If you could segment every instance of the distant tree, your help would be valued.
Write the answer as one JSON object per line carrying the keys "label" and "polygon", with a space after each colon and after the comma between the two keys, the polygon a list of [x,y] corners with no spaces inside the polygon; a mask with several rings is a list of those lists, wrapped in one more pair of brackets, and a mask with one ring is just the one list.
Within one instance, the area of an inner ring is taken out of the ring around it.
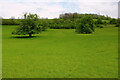
{"label": "distant tree", "polygon": [[110,20],[111,19],[107,14],[106,20]]}
{"label": "distant tree", "polygon": [[31,38],[32,34],[37,34],[41,31],[41,27],[39,25],[39,19],[37,14],[33,14],[29,13],[30,14],[25,13],[24,15],[24,19],[22,19],[20,24],[18,28],[13,32],[11,33],[13,34],[22,35],[29,34],[29,38],[30,36]]}
{"label": "distant tree", "polygon": [[102,19],[99,17],[96,22],[96,24],[103,24]]}
{"label": "distant tree", "polygon": [[94,32],[94,22],[92,18],[92,16],[88,15],[80,19],[80,22],[76,28],[76,32],[78,33],[87,34]]}
{"label": "distant tree", "polygon": [[46,31],[49,24],[48,19],[40,19],[39,22],[39,26],[43,26],[41,28],[42,31]]}
{"label": "distant tree", "polygon": [[110,20],[110,24],[116,24],[117,22],[117,20],[113,18],[113,19]]}
{"label": "distant tree", "polygon": [[108,23],[105,21],[103,21],[103,24],[106,25]]}
{"label": "distant tree", "polygon": [[79,16],[79,14],[77,13],[73,13],[73,19],[76,18],[80,17]]}

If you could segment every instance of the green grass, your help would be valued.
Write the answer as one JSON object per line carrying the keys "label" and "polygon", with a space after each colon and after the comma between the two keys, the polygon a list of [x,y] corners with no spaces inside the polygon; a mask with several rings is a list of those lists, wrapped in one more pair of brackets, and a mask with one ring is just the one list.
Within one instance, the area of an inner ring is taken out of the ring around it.
{"label": "green grass", "polygon": [[101,28],[96,28],[95,33],[91,34],[76,34],[74,29],[50,29],[45,32],[43,32],[36,37],[28,38],[15,38],[13,34],[12,36],[11,33],[15,28],[17,26],[12,26],[8,25],[10,26],[2,26],[3,32],[2,41],[3,39],[2,45],[3,55],[2,53],[3,65],[2,69],[3,71],[3,78],[117,78],[118,76],[118,28],[111,25],[105,27],[100,29]]}
{"label": "green grass", "polygon": [[[109,23],[109,20],[101,20],[104,22],[105,21],[108,23]],[[97,19],[92,19],[95,21],[97,21]]]}

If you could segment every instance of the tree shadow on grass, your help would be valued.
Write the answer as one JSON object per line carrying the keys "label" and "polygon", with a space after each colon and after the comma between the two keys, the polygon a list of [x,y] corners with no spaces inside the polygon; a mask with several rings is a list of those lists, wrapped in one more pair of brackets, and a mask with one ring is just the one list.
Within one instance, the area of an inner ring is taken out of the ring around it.
{"label": "tree shadow on grass", "polygon": [[41,36],[30,36],[32,37],[28,36],[12,36],[9,38],[18,39],[28,39],[35,38],[39,38]]}

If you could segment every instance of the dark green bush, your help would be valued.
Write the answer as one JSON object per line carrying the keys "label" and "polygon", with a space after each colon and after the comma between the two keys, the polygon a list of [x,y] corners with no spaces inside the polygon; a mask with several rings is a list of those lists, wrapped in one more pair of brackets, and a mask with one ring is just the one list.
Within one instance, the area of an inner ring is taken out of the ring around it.
{"label": "dark green bush", "polygon": [[117,20],[113,18],[113,19],[110,20],[110,24],[117,24]]}
{"label": "dark green bush", "polygon": [[96,27],[101,27],[98,25],[96,25]]}
{"label": "dark green bush", "polygon": [[19,25],[21,20],[19,19],[2,19],[2,25]]}
{"label": "dark green bush", "polygon": [[103,24],[101,17],[100,19],[99,17],[95,23],[98,24]]}
{"label": "dark green bush", "polygon": [[96,25],[96,27],[103,28],[103,26],[101,25]]}
{"label": "dark green bush", "polygon": [[120,27],[120,24],[117,23],[115,26],[116,27]]}
{"label": "dark green bush", "polygon": [[81,18],[80,22],[76,28],[76,32],[79,33],[84,34],[88,34],[94,32],[94,23],[92,17],[88,15],[89,16],[82,17],[84,18]]}
{"label": "dark green bush", "polygon": [[103,21],[103,24],[106,25],[108,24],[107,21]]}
{"label": "dark green bush", "polygon": [[103,28],[102,24],[101,26],[100,24],[100,28]]}

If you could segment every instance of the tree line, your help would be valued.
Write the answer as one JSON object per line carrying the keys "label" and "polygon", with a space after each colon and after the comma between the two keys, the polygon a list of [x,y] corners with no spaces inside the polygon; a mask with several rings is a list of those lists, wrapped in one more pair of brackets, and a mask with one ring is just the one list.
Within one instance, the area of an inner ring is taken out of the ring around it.
{"label": "tree line", "polygon": [[[50,25],[51,27],[51,24],[55,24],[52,26],[59,24],[63,24],[64,26],[66,22],[71,23],[75,23],[80,19],[85,16],[89,15],[93,17],[92,18],[96,21],[98,19],[100,19],[104,21],[101,23],[105,24],[103,23],[112,24],[116,23],[116,19],[109,17],[108,16],[93,14],[85,14],[71,13],[64,13],[66,14],[61,14],[60,13],[59,18],[49,19],[39,19],[39,21],[41,24],[42,25],[46,24],[47,21],[47,25]],[[2,19],[2,25],[19,25],[22,19],[16,19],[13,18],[9,19]],[[61,25],[60,25],[61,27],[63,26]],[[113,20],[113,19],[114,19],[114,23]]]}
{"label": "tree line", "polygon": [[119,27],[120,25],[119,21],[120,21],[119,19],[117,20],[113,18],[108,21],[109,20],[105,21],[105,20],[103,21],[99,15],[98,19],[94,19],[92,15],[90,13],[90,15],[88,14],[81,17],[79,17],[79,14],[75,13],[71,14],[71,13],[68,14],[64,13],[66,14],[61,14],[59,18],[57,19],[58,18],[54,19],[39,19],[39,16],[37,14],[33,14],[29,13],[30,14],[25,13],[27,14],[24,14],[24,19],[21,19],[19,25],[16,30],[12,32],[12,34],[23,35],[29,34],[30,38],[32,35],[33,34],[37,34],[42,31],[44,31],[48,28],[55,29],[76,29],[77,34],[78,33],[85,34],[89,34],[94,32],[94,28],[97,27],[103,28],[104,27],[100,25],[102,25],[105,24],[103,25],[108,24],[116,24],[116,27]]}

